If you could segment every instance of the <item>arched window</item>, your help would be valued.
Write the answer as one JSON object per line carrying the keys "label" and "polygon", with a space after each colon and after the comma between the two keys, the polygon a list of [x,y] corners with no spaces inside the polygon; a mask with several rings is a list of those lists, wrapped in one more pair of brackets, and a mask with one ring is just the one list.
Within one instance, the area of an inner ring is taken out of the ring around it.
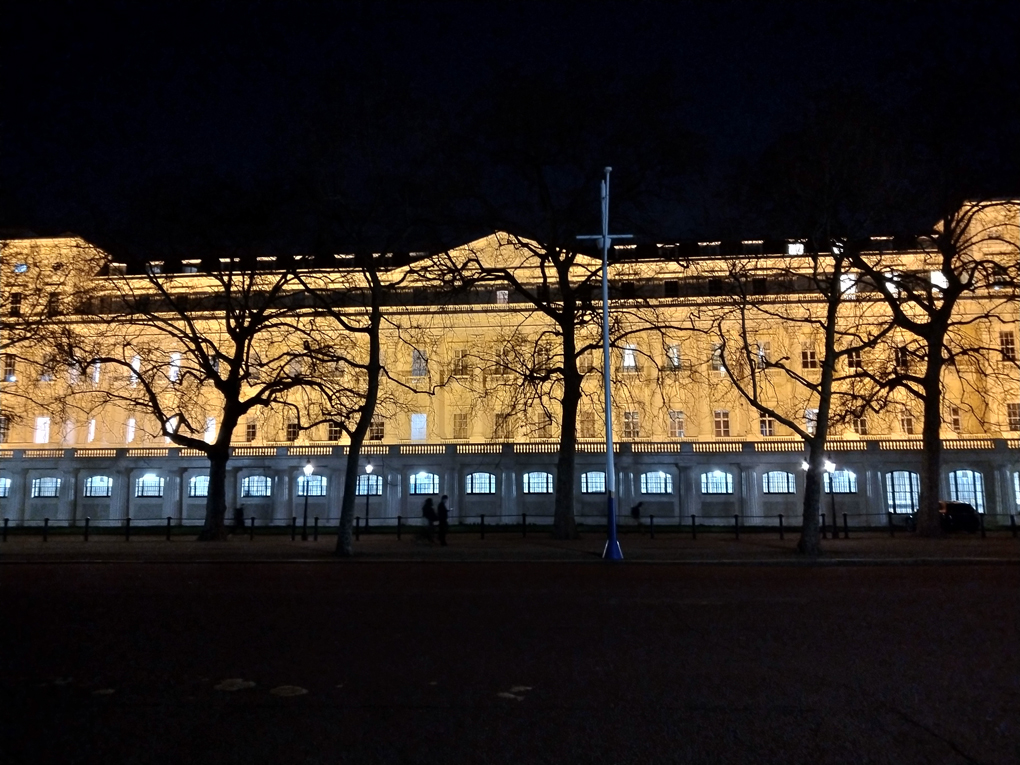
{"label": "arched window", "polygon": [[88,497],[110,497],[112,494],[112,478],[105,476],[92,476],[86,479],[83,490],[83,496]]}
{"label": "arched window", "polygon": [[155,474],[146,474],[136,480],[135,487],[135,497],[152,498],[158,498],[163,496],[165,480],[164,478]]}
{"label": "arched window", "polygon": [[762,490],[764,494],[792,494],[796,493],[796,482],[794,473],[784,471],[769,471],[762,476]]}
{"label": "arched window", "polygon": [[[1020,471],[1015,471],[1013,475],[1015,502],[1018,507],[1020,507]],[[8,481],[8,487],[9,485],[9,478]]]}
{"label": "arched window", "polygon": [[963,469],[949,473],[950,500],[968,503],[980,513],[984,513],[985,509],[984,497],[983,476],[980,472]]}
{"label": "arched window", "polygon": [[271,496],[272,484],[270,476],[262,475],[254,475],[243,478],[242,482],[242,497],[267,497]]}
{"label": "arched window", "polygon": [[207,497],[209,492],[209,475],[196,475],[189,480],[188,489],[188,496],[194,498]]}
{"label": "arched window", "polygon": [[297,496],[321,497],[326,496],[327,477],[320,475],[313,475],[307,476],[303,475],[299,475],[297,479]]}
{"label": "arched window", "polygon": [[906,471],[894,471],[886,473],[886,484],[887,508],[889,512],[898,513],[909,513],[916,512],[918,508],[919,484],[919,477],[917,473]]}
{"label": "arched window", "polygon": [[857,478],[854,472],[844,469],[831,472],[833,473],[824,472],[824,490],[826,493],[847,494],[856,494],[858,490],[857,485]]}
{"label": "arched window", "polygon": [[414,495],[439,494],[439,478],[437,474],[422,471],[409,477],[409,494]]}
{"label": "arched window", "polygon": [[11,484],[11,479],[6,477],[0,479],[0,498],[5,498],[9,497]]}
{"label": "arched window", "polygon": [[523,493],[528,494],[549,494],[553,493],[553,478],[552,474],[545,472],[531,472],[523,474]]}
{"label": "arched window", "polygon": [[733,479],[731,474],[720,470],[717,470],[701,474],[701,490],[702,494],[733,494]]}
{"label": "arched window", "polygon": [[478,472],[467,475],[465,479],[465,494],[483,494],[490,495],[496,493],[496,475],[485,472]]}
{"label": "arched window", "polygon": [[32,498],[51,498],[58,497],[61,484],[61,479],[57,477],[44,477],[32,479],[31,492]]}
{"label": "arched window", "polygon": [[606,490],[606,473],[601,471],[584,472],[581,476],[581,492],[587,494],[604,494]]}
{"label": "arched window", "polygon": [[364,474],[358,476],[355,492],[357,496],[381,496],[383,492],[383,484],[382,477],[378,475]]}
{"label": "arched window", "polygon": [[643,473],[640,477],[640,489],[642,494],[672,494],[672,476],[665,472],[661,471]]}

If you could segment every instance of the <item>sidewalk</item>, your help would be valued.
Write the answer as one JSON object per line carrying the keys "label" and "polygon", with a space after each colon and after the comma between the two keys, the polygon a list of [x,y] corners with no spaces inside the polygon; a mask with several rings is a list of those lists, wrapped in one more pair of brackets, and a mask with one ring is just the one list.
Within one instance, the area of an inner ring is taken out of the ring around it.
{"label": "sidewalk", "polygon": [[[600,562],[605,538],[600,532],[585,532],[579,540],[557,541],[548,532],[535,530],[524,537],[518,532],[487,532],[483,540],[476,531],[450,534],[448,548],[424,542],[406,532],[399,541],[393,533],[364,534],[354,543],[355,557],[343,560],[334,556],[335,534],[320,534],[318,541],[292,541],[287,534],[238,535],[223,543],[197,543],[192,535],[175,534],[170,542],[162,535],[138,533],[127,542],[121,536],[93,535],[86,543],[80,535],[51,534],[45,543],[39,535],[25,536],[12,534],[0,547],[0,564],[31,563],[214,563],[299,562],[344,565],[373,562]],[[782,541],[777,534],[748,533],[735,540],[732,534],[699,532],[696,540],[687,533],[657,533],[654,540],[645,532],[628,531],[619,536],[625,563],[651,563],[741,565],[817,565],[1020,564],[1020,541],[1007,531],[990,532],[984,540],[978,535],[956,535],[937,540],[922,539],[900,532],[893,538],[878,532],[851,533],[851,539],[823,540],[823,555],[816,561],[808,561],[794,552],[797,534],[788,532]]]}

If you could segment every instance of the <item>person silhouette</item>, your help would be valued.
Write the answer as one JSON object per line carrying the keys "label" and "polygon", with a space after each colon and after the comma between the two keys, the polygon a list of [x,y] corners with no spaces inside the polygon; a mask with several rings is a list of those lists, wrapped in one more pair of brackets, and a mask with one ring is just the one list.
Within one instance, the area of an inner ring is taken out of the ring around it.
{"label": "person silhouette", "polygon": [[448,495],[443,495],[438,506],[438,536],[441,546],[447,546],[446,537],[448,529],[448,519],[449,511],[447,503]]}

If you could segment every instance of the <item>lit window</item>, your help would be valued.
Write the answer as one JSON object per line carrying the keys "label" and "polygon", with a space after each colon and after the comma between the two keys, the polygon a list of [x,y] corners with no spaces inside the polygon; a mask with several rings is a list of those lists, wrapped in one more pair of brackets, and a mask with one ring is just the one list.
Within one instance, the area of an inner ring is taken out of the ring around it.
{"label": "lit window", "polygon": [[40,477],[32,480],[31,487],[31,498],[55,498],[59,496],[61,484],[61,479],[57,477]]}
{"label": "lit window", "polygon": [[640,437],[640,423],[638,411],[625,411],[623,414],[623,438],[626,440],[632,440]]}
{"label": "lit window", "polygon": [[654,471],[641,474],[640,479],[640,490],[642,494],[672,494],[673,488],[671,475],[662,471]]}
{"label": "lit window", "polygon": [[10,494],[11,482],[11,478],[4,477],[0,479],[0,498],[8,498]]}
{"label": "lit window", "polygon": [[856,494],[858,490],[857,483],[857,478],[854,472],[844,469],[823,473],[824,489],[825,493],[848,494]]}
{"label": "lit window", "polygon": [[762,476],[763,494],[792,494],[796,493],[796,480],[793,473],[785,471],[769,471]]}
{"label": "lit window", "polygon": [[713,414],[715,438],[724,438],[730,436],[730,427],[729,412],[726,410],[715,410]]}
{"label": "lit window", "polygon": [[553,493],[553,478],[552,474],[545,472],[529,472],[524,474],[523,479],[523,493],[528,494],[549,494]]}
{"label": "lit window", "polygon": [[373,418],[369,427],[368,440],[373,441],[382,441],[385,437],[385,421],[377,418]]}
{"label": "lit window", "polygon": [[171,382],[177,382],[180,377],[181,354],[177,352],[173,352],[171,355],[168,377]]}
{"label": "lit window", "polygon": [[412,349],[412,356],[411,377],[424,377],[428,375],[428,362],[427,357],[424,352],[416,349]]}
{"label": "lit window", "polygon": [[90,419],[88,423],[87,430],[87,442],[91,443],[95,440],[96,432],[96,419]]}
{"label": "lit window", "polygon": [[327,482],[327,477],[320,475],[312,475],[308,476],[302,475],[297,476],[297,496],[302,497],[306,496],[313,497],[322,497],[326,496]]}
{"label": "lit window", "polygon": [[817,432],[818,418],[818,408],[810,408],[805,411],[805,429],[809,434],[813,435]]}
{"label": "lit window", "polygon": [[671,438],[681,438],[685,437],[685,416],[683,411],[677,410],[669,410],[669,434]]}
{"label": "lit window", "polygon": [[496,475],[485,472],[478,472],[469,474],[465,478],[465,494],[477,494],[492,495],[496,493]]}
{"label": "lit window", "polygon": [[762,414],[759,419],[760,433],[761,437],[771,437],[775,436],[776,426],[777,422],[773,416],[766,414]]}
{"label": "lit window", "polygon": [[508,290],[496,290],[495,295],[496,299],[496,303],[500,305],[504,305],[508,304],[509,292]]}
{"label": "lit window", "polygon": [[423,471],[409,476],[409,493],[413,495],[434,494],[439,494],[439,475]]}
{"label": "lit window", "polygon": [[948,279],[942,271],[930,271],[930,281],[933,286],[943,290],[948,288]]}
{"label": "lit window", "polygon": [[1014,333],[1010,331],[1003,331],[999,333],[1000,351],[1003,361],[1013,362],[1017,361],[1017,355],[1016,338]]}
{"label": "lit window", "polygon": [[919,486],[919,477],[917,473],[906,471],[893,471],[886,474],[887,508],[889,512],[898,513],[914,513],[918,508]]}
{"label": "lit window", "polygon": [[722,373],[725,371],[725,366],[723,354],[723,349],[721,344],[717,344],[713,346],[710,362],[710,370]]}
{"label": "lit window", "polygon": [[765,370],[768,366],[770,350],[770,343],[766,341],[764,342],[757,342],[753,362],[754,367],[759,370]]}
{"label": "lit window", "polygon": [[601,471],[590,471],[581,474],[581,491],[585,494],[603,494],[606,490],[606,473]]}
{"label": "lit window", "polygon": [[19,274],[27,272],[28,268],[27,264],[23,262],[19,262],[14,265],[14,272]]}
{"label": "lit window", "polygon": [[216,439],[216,421],[215,417],[206,417],[204,435],[206,443],[213,443]]}
{"label": "lit window", "polygon": [[135,485],[135,497],[152,498],[158,498],[163,496],[165,480],[163,477],[153,474],[146,474],[136,480]]}
{"label": "lit window", "polygon": [[381,496],[383,492],[383,482],[381,476],[368,474],[359,475],[356,483],[355,492],[357,496]]}
{"label": "lit window", "polygon": [[422,441],[427,438],[427,414],[423,413],[413,413],[411,416],[411,440]]}
{"label": "lit window", "polygon": [[50,437],[50,417],[37,417],[35,422],[34,439],[34,443],[39,444],[44,444],[49,443]]}
{"label": "lit window", "polygon": [[132,359],[130,367],[131,368],[130,377],[130,383],[133,385],[137,384],[141,365],[141,358],[139,355],[135,355]]}
{"label": "lit window", "polygon": [[128,418],[125,425],[125,437],[124,439],[125,443],[132,443],[134,440],[136,432],[136,422],[135,418]]}
{"label": "lit window", "polygon": [[849,273],[842,273],[840,276],[840,291],[845,296],[850,296],[856,294],[857,288],[857,279],[856,275]]}
{"label": "lit window", "polygon": [[93,361],[89,367],[89,374],[90,382],[94,385],[98,385],[101,378],[101,362],[97,361]]}
{"label": "lit window", "polygon": [[242,480],[242,497],[267,497],[271,496],[271,477],[263,475],[254,475],[246,477]]}
{"label": "lit window", "polygon": [[209,492],[209,475],[196,475],[189,480],[188,489],[188,496],[194,498],[207,497]]}
{"label": "lit window", "polygon": [[901,430],[904,435],[915,435],[915,423],[914,418],[911,413],[903,412],[900,416],[900,426]]}
{"label": "lit window", "polygon": [[720,470],[717,470],[701,474],[701,490],[702,494],[733,494],[733,479],[732,475]]}
{"label": "lit window", "polygon": [[628,344],[623,347],[622,366],[623,371],[628,372],[637,372],[637,363],[636,346],[633,344]]}
{"label": "lit window", "polygon": [[983,476],[980,472],[965,469],[949,472],[950,500],[968,503],[980,513],[985,511]]}
{"label": "lit window", "polygon": [[800,242],[789,242],[787,245],[787,254],[794,256],[804,255],[805,249],[804,243]]}
{"label": "lit window", "polygon": [[17,378],[16,371],[16,360],[14,356],[10,354],[4,354],[2,362],[2,380],[5,382],[16,382]]}
{"label": "lit window", "polygon": [[682,369],[682,359],[679,345],[669,345],[666,350],[667,368],[672,371],[677,371]]}
{"label": "lit window", "polygon": [[88,497],[108,497],[112,496],[112,487],[113,483],[112,478],[105,476],[91,476],[85,480],[83,491],[83,496]]}

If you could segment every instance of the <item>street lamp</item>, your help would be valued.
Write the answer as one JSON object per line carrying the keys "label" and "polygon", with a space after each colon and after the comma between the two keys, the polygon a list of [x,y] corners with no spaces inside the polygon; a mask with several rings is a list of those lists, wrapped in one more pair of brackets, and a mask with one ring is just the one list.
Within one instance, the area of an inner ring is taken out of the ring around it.
{"label": "street lamp", "polygon": [[829,477],[829,488],[832,516],[833,539],[838,539],[838,531],[836,511],[835,500],[835,490],[834,473],[836,469],[836,465],[830,460],[825,460],[824,464],[824,468]]}
{"label": "street lamp", "polygon": [[305,479],[304,490],[304,506],[302,528],[302,541],[308,541],[307,527],[308,509],[309,487],[309,480],[314,470],[313,466],[309,459],[303,469]]}
{"label": "street lamp", "polygon": [[369,461],[365,467],[366,478],[365,487],[365,493],[366,501],[365,520],[366,532],[368,527],[369,508],[370,488],[370,477],[373,471],[373,466]]}

